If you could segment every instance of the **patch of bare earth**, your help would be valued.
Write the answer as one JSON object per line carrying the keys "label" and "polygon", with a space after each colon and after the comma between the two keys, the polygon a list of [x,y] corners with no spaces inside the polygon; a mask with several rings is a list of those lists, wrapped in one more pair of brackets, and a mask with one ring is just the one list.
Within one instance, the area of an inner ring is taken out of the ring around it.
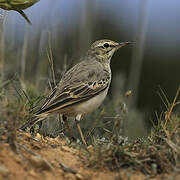
{"label": "patch of bare earth", "polygon": [[[102,168],[98,169],[88,168],[87,166],[86,159],[82,152],[76,149],[66,146],[64,141],[60,139],[50,139],[52,138],[45,139],[41,139],[40,135],[33,138],[29,133],[17,133],[16,141],[14,150],[9,144],[5,143],[0,143],[0,179],[9,179],[7,180],[16,179],[21,180],[28,179],[26,180],[41,179],[66,179],[70,180],[79,179],[79,180],[84,179],[104,179],[102,180],[121,179],[125,180],[128,179],[147,179],[147,176],[141,173],[123,169],[118,172],[113,172],[107,169]],[[168,179],[169,175],[160,175],[162,176],[157,176],[151,179]],[[174,179],[180,179],[180,175],[175,175],[177,176],[173,175]]]}

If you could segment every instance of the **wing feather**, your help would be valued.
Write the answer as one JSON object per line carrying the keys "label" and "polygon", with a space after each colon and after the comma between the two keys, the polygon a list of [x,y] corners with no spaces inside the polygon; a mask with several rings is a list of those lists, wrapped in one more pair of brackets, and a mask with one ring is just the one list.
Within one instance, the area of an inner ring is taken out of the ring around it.
{"label": "wing feather", "polygon": [[[60,82],[56,92],[51,99],[48,103],[39,110],[36,114],[48,113],[59,110],[63,108],[65,108],[71,105],[85,101],[97,95],[104,90],[109,87],[110,83],[110,78],[111,80],[110,74],[107,70],[103,69],[102,66],[96,63],[96,66],[93,65],[94,62],[91,62],[91,64],[88,64],[88,68],[87,69],[86,63],[83,62],[77,66],[73,67],[70,71],[67,72]],[[85,76],[79,75],[82,74],[82,68],[84,71],[83,75]],[[98,73],[93,73],[96,71]]]}

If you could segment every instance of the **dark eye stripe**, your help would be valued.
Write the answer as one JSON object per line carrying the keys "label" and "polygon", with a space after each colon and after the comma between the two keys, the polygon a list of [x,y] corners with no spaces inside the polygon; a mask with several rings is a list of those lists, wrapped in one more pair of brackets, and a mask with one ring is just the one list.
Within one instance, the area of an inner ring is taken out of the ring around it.
{"label": "dark eye stripe", "polygon": [[115,45],[110,45],[110,47],[115,47]]}

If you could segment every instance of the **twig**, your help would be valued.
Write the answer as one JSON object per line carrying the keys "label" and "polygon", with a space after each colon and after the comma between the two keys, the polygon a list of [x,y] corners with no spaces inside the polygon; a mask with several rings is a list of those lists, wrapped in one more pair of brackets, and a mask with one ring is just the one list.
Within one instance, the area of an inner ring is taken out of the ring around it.
{"label": "twig", "polygon": [[64,172],[68,172],[73,174],[77,174],[78,172],[78,171],[70,167],[69,167],[66,165],[62,163],[58,160],[56,158],[56,160]]}
{"label": "twig", "polygon": [[175,151],[173,152],[180,153],[180,147],[172,142],[172,141],[166,138],[162,138],[166,141],[166,143]]}
{"label": "twig", "polygon": [[39,155],[36,153],[35,153],[28,148],[24,145],[22,144],[18,144],[18,146],[22,148],[26,151],[32,155],[37,156]]}
{"label": "twig", "polygon": [[173,102],[170,107],[168,111],[167,110],[165,118],[165,122],[164,126],[166,127],[167,124],[170,119],[171,114],[175,105],[176,105],[176,101],[180,93],[180,86],[179,86],[175,96]]}
{"label": "twig", "polygon": [[50,79],[48,79],[48,83],[51,90],[52,91],[53,91],[53,87],[52,87]]}

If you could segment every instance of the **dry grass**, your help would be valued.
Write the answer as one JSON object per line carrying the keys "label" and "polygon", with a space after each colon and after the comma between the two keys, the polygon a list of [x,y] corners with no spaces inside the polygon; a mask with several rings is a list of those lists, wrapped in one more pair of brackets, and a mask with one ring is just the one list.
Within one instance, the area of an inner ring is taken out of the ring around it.
{"label": "dry grass", "polygon": [[95,146],[90,149],[90,153],[88,153],[89,164],[88,165],[92,167],[99,168],[106,167],[112,170],[118,170],[122,168],[129,168],[134,170],[143,172],[144,174],[153,175],[161,174],[162,173],[179,172],[180,168],[180,114],[172,112],[179,103],[178,99],[180,95],[180,87],[179,87],[172,103],[166,104],[167,110],[161,118],[158,118],[158,124],[154,126],[150,134],[147,138],[143,139],[138,139],[134,141],[130,141],[127,139],[121,137],[117,137],[115,141],[102,139],[96,140]]}
{"label": "dry grass", "polygon": [[[157,118],[158,122],[153,128],[150,134],[147,138],[141,139],[140,138],[132,141],[127,138],[124,138],[118,129],[120,128],[120,120],[117,116],[114,121],[107,120],[104,124],[102,123],[97,127],[95,122],[92,132],[95,129],[101,129],[97,132],[102,134],[101,136],[89,135],[93,133],[88,130],[87,136],[91,136],[91,141],[89,141],[92,145],[88,147],[88,151],[85,150],[88,161],[87,166],[95,168],[107,168],[111,170],[130,169],[143,172],[144,174],[153,176],[158,174],[174,172],[179,172],[180,166],[180,114],[174,111],[175,108],[179,106],[180,86],[171,104],[161,90],[161,97],[167,110]],[[16,129],[29,118],[33,112],[44,97],[40,95],[35,87],[29,84],[22,84],[21,81],[16,78],[5,82],[1,81],[0,90],[0,97],[1,101],[0,106],[0,135],[7,138],[5,139],[0,139],[2,141],[9,143],[12,149],[16,151]],[[115,116],[116,111],[113,110],[111,105],[111,108],[107,107],[104,109],[100,109],[98,119],[102,119],[104,115],[111,115]],[[80,147],[82,149],[80,142],[75,142],[69,145],[76,148]],[[120,113],[125,118],[128,114],[125,110]],[[89,117],[90,120],[94,116],[98,116],[95,114]],[[110,121],[111,125],[108,125]]]}
{"label": "dry grass", "polygon": [[8,81],[1,81],[0,86],[0,135],[5,135],[3,136],[7,137],[7,141],[13,143],[13,141],[15,141],[16,134],[16,130],[31,117],[32,112],[33,113],[34,109],[37,105],[42,99],[43,97],[38,95],[38,91],[31,85],[27,85],[22,84],[20,80],[16,77]]}

